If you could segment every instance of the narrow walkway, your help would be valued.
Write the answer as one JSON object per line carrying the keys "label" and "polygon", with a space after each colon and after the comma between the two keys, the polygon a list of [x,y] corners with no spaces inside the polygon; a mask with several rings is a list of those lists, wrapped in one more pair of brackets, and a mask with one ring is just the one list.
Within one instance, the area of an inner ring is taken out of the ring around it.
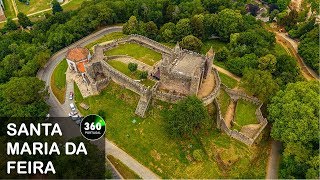
{"label": "narrow walkway", "polygon": [[140,164],[140,163],[125,152],[121,149],[116,146],[112,143],[110,141],[106,140],[105,143],[105,148],[106,154],[109,154],[115,157],[121,161],[123,163],[129,167],[138,175],[143,179],[160,179],[158,176],[144,166]]}
{"label": "narrow walkway", "polygon": [[271,142],[271,148],[269,157],[267,167],[266,179],[278,179],[278,171],[279,167],[280,159],[281,143],[277,141],[273,140]]}
{"label": "narrow walkway", "polygon": [[298,65],[302,75],[303,75],[304,78],[308,80],[319,79],[318,75],[309,67],[305,64],[303,60],[298,53],[298,43],[295,41],[286,36],[284,33],[280,33],[276,32],[276,38],[277,42],[285,48],[288,53],[296,59]]}
{"label": "narrow walkway", "polygon": [[13,7],[15,12],[15,13],[16,18],[18,14],[18,10],[15,0],[11,0],[12,4]]}
{"label": "narrow walkway", "polygon": [[203,80],[203,82],[200,86],[198,93],[198,97],[201,98],[208,96],[214,89],[215,85],[215,80],[214,75],[211,71],[207,78]]}
{"label": "narrow walkway", "polygon": [[231,122],[234,118],[236,103],[233,101],[231,99],[227,110],[225,116],[225,122],[228,128],[231,128]]}
{"label": "narrow walkway", "polygon": [[225,74],[239,82],[241,79],[241,78],[236,75],[225,69],[215,65],[214,63],[213,66],[214,67],[220,72]]}

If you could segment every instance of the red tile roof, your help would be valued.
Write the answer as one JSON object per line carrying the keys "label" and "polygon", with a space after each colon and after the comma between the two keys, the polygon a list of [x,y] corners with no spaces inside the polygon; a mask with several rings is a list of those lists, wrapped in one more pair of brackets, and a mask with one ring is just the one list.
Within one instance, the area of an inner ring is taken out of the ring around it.
{"label": "red tile roof", "polygon": [[79,62],[81,63],[77,63],[77,67],[78,71],[81,71],[79,72],[83,73],[87,70],[85,70],[84,62]]}
{"label": "red tile roof", "polygon": [[72,61],[77,62],[84,60],[86,60],[89,54],[89,50],[85,48],[79,47],[75,47],[77,48],[70,49],[67,53],[66,59],[67,57],[67,59]]}

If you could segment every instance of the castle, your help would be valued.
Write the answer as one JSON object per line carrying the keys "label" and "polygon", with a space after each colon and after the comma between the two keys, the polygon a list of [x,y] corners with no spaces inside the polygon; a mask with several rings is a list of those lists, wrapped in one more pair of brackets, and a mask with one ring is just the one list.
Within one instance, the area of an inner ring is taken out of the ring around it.
{"label": "castle", "polygon": [[[261,109],[262,104],[257,98],[246,95],[245,93],[227,88],[221,81],[218,72],[213,66],[214,52],[212,47],[205,56],[191,51],[180,48],[179,43],[172,49],[157,42],[140,35],[131,35],[118,39],[106,44],[94,46],[94,52],[91,58],[90,51],[81,50],[84,54],[78,60],[68,61],[69,68],[83,77],[84,81],[91,90],[92,95],[97,94],[106,87],[111,80],[120,85],[140,95],[140,99],[134,113],[144,118],[152,99],[156,99],[172,103],[176,103],[189,95],[195,95],[202,100],[204,105],[214,104],[217,109],[217,127],[233,138],[237,139],[248,145],[252,145],[267,124],[267,120],[262,116]],[[125,43],[136,43],[162,54],[162,59],[158,62],[151,66],[144,64],[148,68],[149,79],[155,82],[151,87],[147,86],[140,82],[129,77],[116,69],[109,64],[110,61],[118,60],[124,58],[129,61],[138,62],[132,57],[124,55],[105,56],[104,52],[114,48]],[[222,88],[230,97],[235,104],[240,99],[251,102],[259,106],[256,111],[257,122],[255,130],[248,134],[230,128],[226,123],[221,113],[220,106],[217,100],[217,96]],[[67,56],[72,53],[71,49]]]}
{"label": "castle", "polygon": [[165,89],[177,92],[184,95],[197,95],[200,87],[204,79],[208,77],[212,69],[212,63],[214,56],[214,54],[209,55],[205,56],[205,57],[196,53],[189,51],[180,48],[179,44],[177,43],[173,50],[171,54],[167,55],[165,53],[160,67],[156,74],[160,74],[160,76],[156,78],[160,80],[159,85],[159,89]]}

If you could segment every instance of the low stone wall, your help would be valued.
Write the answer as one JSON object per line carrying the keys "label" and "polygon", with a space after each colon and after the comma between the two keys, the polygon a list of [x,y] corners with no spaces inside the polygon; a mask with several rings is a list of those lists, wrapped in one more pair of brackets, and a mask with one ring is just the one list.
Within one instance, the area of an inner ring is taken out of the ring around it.
{"label": "low stone wall", "polygon": [[139,44],[147,48],[152,49],[157,52],[161,53],[170,54],[172,51],[172,49],[164,45],[146,37],[140,35],[134,34],[133,34],[126,36],[126,37],[115,40],[114,41],[113,43],[117,45],[120,44],[127,43],[129,42]]}
{"label": "low stone wall", "polygon": [[112,80],[122,85],[128,89],[132,91],[137,93],[137,94],[141,95],[145,93],[150,90],[142,84],[133,80],[133,79],[127,76],[115,69],[110,65],[106,62],[102,60],[102,62],[101,60],[103,66],[104,72],[107,76],[111,77]]}
{"label": "low stone wall", "polygon": [[227,87],[223,84],[221,84],[221,86],[227,93],[232,99],[233,101],[237,101],[238,99],[242,99],[250,102],[260,106],[256,109],[256,110],[255,114],[258,122],[259,122],[260,126],[259,130],[256,133],[253,138],[251,138],[240,132],[236,130],[233,130],[229,129],[225,123],[224,117],[222,116],[220,106],[220,105],[215,97],[214,102],[215,106],[216,104],[217,110],[217,127],[233,138],[234,138],[250,146],[254,143],[266,126],[268,122],[267,123],[267,119],[262,116],[261,108],[263,104],[260,101],[260,100],[254,97],[246,95],[245,93],[232,90]]}
{"label": "low stone wall", "polygon": [[153,97],[162,101],[174,103],[176,103],[184,98],[185,98],[185,96],[177,95],[174,94],[161,91],[158,89],[159,85],[159,82],[157,82],[152,88],[151,90],[152,92]]}
{"label": "low stone wall", "polygon": [[213,67],[212,71],[214,75],[215,83],[215,87],[213,91],[207,96],[202,99],[203,103],[206,105],[207,105],[213,102],[213,101],[217,96],[221,86],[221,80],[219,76],[218,71],[214,68]]}
{"label": "low stone wall", "polygon": [[261,103],[261,102],[258,98],[250,96],[244,93],[245,92],[237,91],[233,90],[229,88],[223,84],[221,84],[221,86],[229,95],[233,101],[237,101],[238,99],[242,99],[246,101],[248,101],[256,105],[260,105]]}
{"label": "low stone wall", "polygon": [[110,77],[109,77],[102,79],[98,81],[96,81],[93,83],[92,84],[92,85],[95,89],[97,92],[101,92],[106,86],[107,88],[107,84],[108,85],[110,81]]}

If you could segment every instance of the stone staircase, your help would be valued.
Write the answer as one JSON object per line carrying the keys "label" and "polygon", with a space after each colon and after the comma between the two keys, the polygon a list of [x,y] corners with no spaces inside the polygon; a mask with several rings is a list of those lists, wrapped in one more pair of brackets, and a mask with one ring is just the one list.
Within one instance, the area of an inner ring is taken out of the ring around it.
{"label": "stone staircase", "polygon": [[150,95],[143,95],[141,96],[135,111],[135,114],[141,117],[145,117],[145,113],[147,110],[152,96]]}

